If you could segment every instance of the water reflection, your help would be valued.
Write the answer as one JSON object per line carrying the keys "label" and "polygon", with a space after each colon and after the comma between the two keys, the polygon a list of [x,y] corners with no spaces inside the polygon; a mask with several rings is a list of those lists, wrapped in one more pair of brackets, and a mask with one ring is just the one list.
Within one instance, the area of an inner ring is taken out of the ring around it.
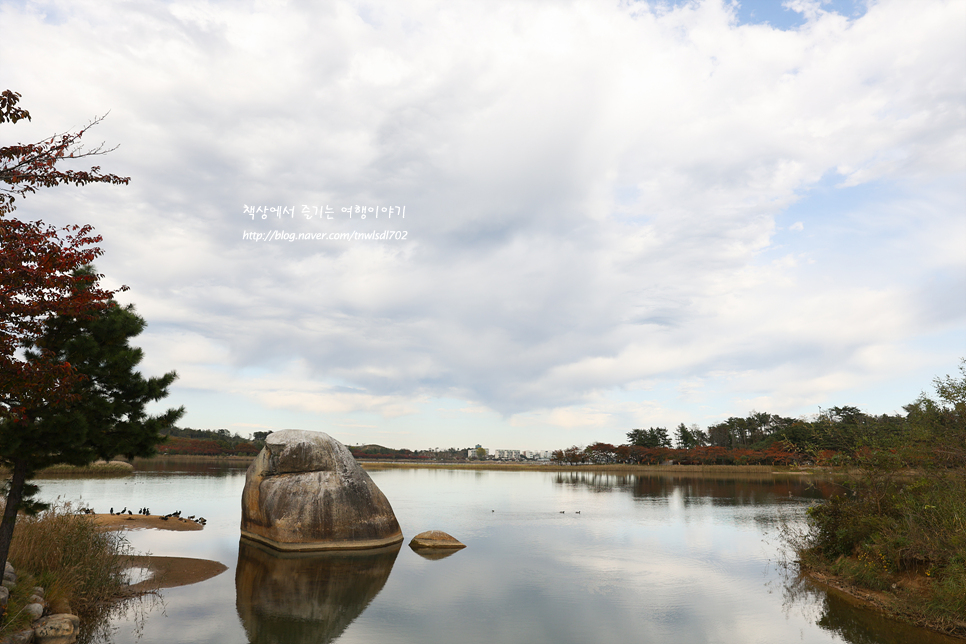
{"label": "water reflection", "polygon": [[240,544],[236,574],[236,607],[251,644],[321,644],[333,641],[356,619],[384,587],[402,544],[374,551],[327,553],[279,553],[243,540]]}
{"label": "water reflection", "polygon": [[43,482],[44,500],[80,500],[102,510],[114,505],[202,513],[210,520],[204,531],[179,533],[134,530],[128,535],[135,549],[161,555],[207,558],[238,566],[236,573],[164,592],[163,612],[138,602],[106,621],[86,622],[106,633],[93,640],[115,644],[237,644],[241,642],[333,642],[340,644],[448,644],[628,642],[867,644],[945,643],[952,640],[899,624],[843,601],[822,587],[791,583],[781,573],[777,524],[781,516],[799,526],[808,503],[835,488],[828,480],[750,475],[712,476],[623,473],[458,471],[389,469],[372,477],[390,499],[405,534],[439,526],[473,545],[442,561],[427,561],[409,549],[391,550],[372,559],[320,554],[288,560],[239,541],[240,499],[246,463],[167,461],[123,479]]}
{"label": "water reflection", "polygon": [[217,458],[203,459],[187,457],[168,456],[163,458],[154,458],[146,459],[136,458],[133,462],[136,471],[140,473],[149,473],[162,476],[169,475],[183,476],[188,475],[218,478],[244,476],[250,463],[251,459],[230,458]]}
{"label": "water reflection", "polygon": [[451,556],[462,550],[449,548],[445,549],[423,548],[410,548],[416,554],[426,560],[440,560]]}
{"label": "water reflection", "polygon": [[618,475],[592,472],[563,472],[554,476],[557,485],[588,489],[596,493],[628,491],[636,498],[667,498],[680,495],[686,504],[692,500],[698,500],[703,504],[709,501],[715,505],[731,506],[752,505],[769,505],[782,498],[821,500],[841,490],[840,486],[829,480],[798,476],[780,477],[769,474],[717,475],[705,475],[655,474],[651,475],[623,474]]}

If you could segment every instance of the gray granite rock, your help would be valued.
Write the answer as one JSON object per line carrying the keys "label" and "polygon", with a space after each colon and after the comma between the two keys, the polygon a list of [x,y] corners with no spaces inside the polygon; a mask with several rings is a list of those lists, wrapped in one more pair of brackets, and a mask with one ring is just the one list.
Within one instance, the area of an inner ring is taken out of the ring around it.
{"label": "gray granite rock", "polygon": [[387,499],[343,444],[324,433],[299,430],[284,430],[267,436],[265,446],[248,469],[242,497],[241,537],[284,551],[351,550],[383,547],[400,543],[403,537],[393,511]]}
{"label": "gray granite rock", "polygon": [[37,644],[73,644],[77,639],[79,630],[80,620],[76,615],[68,614],[55,614],[41,619],[34,624],[35,640]]}
{"label": "gray granite rock", "polygon": [[2,609],[5,608],[9,600],[10,590],[4,586],[0,586],[0,612],[2,612]]}
{"label": "gray granite rock", "polygon": [[27,629],[13,634],[2,640],[0,640],[0,644],[30,644],[35,642],[35,638],[33,629]]}
{"label": "gray granite rock", "polygon": [[24,612],[29,615],[35,619],[42,617],[44,609],[43,603],[33,603],[27,604],[24,608]]}
{"label": "gray granite rock", "polygon": [[426,548],[433,549],[447,549],[451,550],[465,548],[466,546],[447,533],[436,530],[421,533],[415,536],[410,543],[410,547],[414,549],[422,549]]}

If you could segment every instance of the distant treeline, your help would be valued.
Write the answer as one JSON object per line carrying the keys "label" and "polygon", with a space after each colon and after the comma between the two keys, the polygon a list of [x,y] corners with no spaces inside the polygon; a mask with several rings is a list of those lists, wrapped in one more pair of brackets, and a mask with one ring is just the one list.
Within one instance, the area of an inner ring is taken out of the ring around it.
{"label": "distant treeline", "polygon": [[231,433],[226,429],[206,430],[200,429],[172,427],[164,433],[167,437],[166,441],[158,446],[158,453],[162,455],[193,455],[216,456],[255,456],[260,451],[264,444],[264,438],[271,432],[256,432],[253,440]]}
{"label": "distant treeline", "polygon": [[811,419],[783,417],[763,412],[752,411],[746,418],[733,417],[702,430],[696,425],[679,424],[672,434],[664,426],[630,430],[627,434],[628,442],[619,446],[598,442],[583,448],[575,446],[553,452],[553,461],[572,464],[591,463],[659,464],[670,461],[683,464],[787,465],[806,461],[818,465],[841,465],[852,461],[857,454],[870,445],[899,444],[914,432],[906,415],[868,415],[855,407],[845,406],[824,410]]}
{"label": "distant treeline", "polygon": [[[271,431],[254,432],[252,439],[245,438],[231,433],[226,429],[199,429],[174,427],[166,432],[167,440],[157,447],[160,455],[242,456],[254,456],[258,454]],[[348,446],[355,459],[380,460],[453,461],[465,460],[467,449],[425,450],[395,449],[377,445],[363,445],[359,446]]]}
{"label": "distant treeline", "polygon": [[442,461],[446,462],[465,461],[468,448],[461,449],[453,448],[442,450],[437,449],[425,450],[395,449],[377,445],[358,445],[356,446],[347,446],[356,459],[373,460],[405,460],[428,461]]}

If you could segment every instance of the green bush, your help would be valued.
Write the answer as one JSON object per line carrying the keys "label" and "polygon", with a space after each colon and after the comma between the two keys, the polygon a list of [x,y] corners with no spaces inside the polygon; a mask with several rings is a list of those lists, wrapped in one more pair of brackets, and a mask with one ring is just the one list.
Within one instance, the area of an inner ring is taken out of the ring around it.
{"label": "green bush", "polygon": [[829,571],[860,587],[889,592],[895,613],[952,634],[966,635],[966,362],[962,363],[962,378],[935,379],[939,402],[922,395],[916,402],[906,407],[907,415],[901,423],[891,418],[887,428],[870,437],[850,458],[854,471],[846,492],[808,510],[806,532],[790,541],[804,567]]}

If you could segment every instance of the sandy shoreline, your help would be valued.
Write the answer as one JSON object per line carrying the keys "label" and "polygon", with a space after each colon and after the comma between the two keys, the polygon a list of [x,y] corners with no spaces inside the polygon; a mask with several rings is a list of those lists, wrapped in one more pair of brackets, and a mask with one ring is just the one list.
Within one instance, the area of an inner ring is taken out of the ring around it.
{"label": "sandy shoreline", "polygon": [[157,529],[173,531],[188,531],[203,530],[202,525],[186,518],[171,517],[165,520],[160,515],[94,514],[89,516],[96,524],[109,530],[114,529]]}
{"label": "sandy shoreline", "polygon": [[149,570],[152,574],[149,578],[128,586],[125,590],[125,595],[138,595],[162,589],[195,584],[214,577],[227,570],[227,566],[217,561],[191,558],[141,555],[136,555],[125,558],[129,568],[141,568]]}
{"label": "sandy shoreline", "polygon": [[[217,561],[193,558],[146,555],[134,555],[125,557],[126,568],[139,568],[148,570],[152,574],[148,578],[126,587],[122,596],[134,596],[162,589],[188,585],[201,582],[216,576],[227,570],[227,566]],[[154,529],[173,531],[195,531],[202,530],[204,526],[188,519],[171,517],[166,520],[157,515],[145,515],[95,514],[89,516],[98,525],[110,530]]]}

